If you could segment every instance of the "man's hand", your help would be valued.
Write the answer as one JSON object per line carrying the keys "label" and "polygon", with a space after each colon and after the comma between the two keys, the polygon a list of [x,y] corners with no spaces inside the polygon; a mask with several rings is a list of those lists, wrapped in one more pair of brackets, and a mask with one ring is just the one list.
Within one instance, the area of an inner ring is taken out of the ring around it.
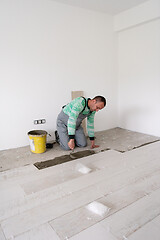
{"label": "man's hand", "polygon": [[70,139],[70,141],[68,143],[69,148],[72,150],[75,148],[75,144],[74,139]]}
{"label": "man's hand", "polygon": [[93,139],[91,142],[91,149],[96,148],[100,147],[98,146],[100,145],[95,145],[95,141]]}

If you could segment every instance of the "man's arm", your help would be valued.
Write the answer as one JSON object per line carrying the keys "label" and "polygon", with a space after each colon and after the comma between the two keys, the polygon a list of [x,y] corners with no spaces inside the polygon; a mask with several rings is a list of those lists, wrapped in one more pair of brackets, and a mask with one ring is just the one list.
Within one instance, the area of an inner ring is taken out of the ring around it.
{"label": "man's arm", "polygon": [[75,148],[75,140],[74,139],[70,139],[68,143],[69,148],[72,150]]}
{"label": "man's arm", "polygon": [[90,139],[91,143],[91,149],[99,147],[99,145],[95,145],[94,129],[94,122],[95,112],[92,112],[90,116],[87,117],[87,127],[88,135]]}
{"label": "man's arm", "polygon": [[91,149],[96,148],[100,147],[98,146],[100,145],[95,145],[95,140],[91,140]]}
{"label": "man's arm", "polygon": [[72,150],[75,148],[75,135],[76,123],[79,113],[83,110],[85,102],[83,102],[85,101],[80,99],[80,101],[79,101],[73,105],[71,110],[69,114],[69,117],[67,125],[69,138],[70,139],[68,143],[69,148]]}

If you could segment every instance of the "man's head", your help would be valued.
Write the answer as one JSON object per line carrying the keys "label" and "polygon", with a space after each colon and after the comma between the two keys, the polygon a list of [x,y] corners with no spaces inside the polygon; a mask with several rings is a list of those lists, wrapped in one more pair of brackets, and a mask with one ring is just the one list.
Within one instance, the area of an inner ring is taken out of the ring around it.
{"label": "man's head", "polygon": [[88,105],[91,111],[96,111],[97,112],[102,109],[106,106],[106,99],[102,96],[97,96],[95,97],[89,101]]}

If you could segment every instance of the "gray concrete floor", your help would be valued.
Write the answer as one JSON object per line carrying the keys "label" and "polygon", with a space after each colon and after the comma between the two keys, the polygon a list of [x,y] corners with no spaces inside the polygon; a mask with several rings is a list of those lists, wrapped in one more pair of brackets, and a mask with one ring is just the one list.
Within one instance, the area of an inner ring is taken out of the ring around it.
{"label": "gray concrete floor", "polygon": [[[146,144],[152,143],[160,140],[160,138],[153,136],[136,132],[131,131],[120,128],[114,128],[104,131],[96,132],[95,134],[96,138],[96,142],[100,147],[95,149],[94,148],[95,152],[99,152],[107,150],[115,150],[120,152],[124,152],[129,151],[135,148],[137,148]],[[52,149],[47,149],[46,153],[38,154],[32,153],[29,146],[22,147],[8,150],[0,151],[0,171],[3,171],[19,167],[24,166],[38,162],[49,160],[63,155],[69,154],[72,151],[66,151],[62,150],[60,146],[56,143],[55,143]],[[87,147],[83,148],[75,148],[74,152],[87,150],[90,149],[90,142],[88,138],[88,143]]]}

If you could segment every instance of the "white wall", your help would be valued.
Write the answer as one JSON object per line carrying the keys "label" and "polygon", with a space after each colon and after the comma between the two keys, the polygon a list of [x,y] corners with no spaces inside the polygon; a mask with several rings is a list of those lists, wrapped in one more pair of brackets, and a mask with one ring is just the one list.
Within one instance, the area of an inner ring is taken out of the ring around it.
{"label": "white wall", "polygon": [[149,0],[139,5],[128,10],[122,12],[114,16],[114,29],[115,31],[119,31],[136,26],[137,25],[145,23],[150,21],[154,19],[156,19],[160,17],[160,0]]}
{"label": "white wall", "polygon": [[[114,78],[113,59],[115,54],[114,49],[113,17],[103,14],[61,4],[48,0],[0,0],[0,64],[1,68],[0,75],[0,101],[1,105],[0,110],[1,114],[0,123],[0,150],[28,145],[28,140],[27,131],[34,129],[44,129],[51,133],[53,139],[56,126],[56,118],[62,106],[71,100],[71,90],[83,90],[86,97],[93,97],[100,94],[105,96],[108,100],[108,106],[96,115],[95,131],[111,128],[117,126],[117,85]],[[47,121],[45,125],[34,125],[33,120],[43,118]]]}
{"label": "white wall", "polygon": [[160,60],[160,17],[160,1],[149,1],[144,4],[120,14],[115,17],[115,30],[118,31],[118,92],[119,126],[131,130],[158,136],[160,137]]}

